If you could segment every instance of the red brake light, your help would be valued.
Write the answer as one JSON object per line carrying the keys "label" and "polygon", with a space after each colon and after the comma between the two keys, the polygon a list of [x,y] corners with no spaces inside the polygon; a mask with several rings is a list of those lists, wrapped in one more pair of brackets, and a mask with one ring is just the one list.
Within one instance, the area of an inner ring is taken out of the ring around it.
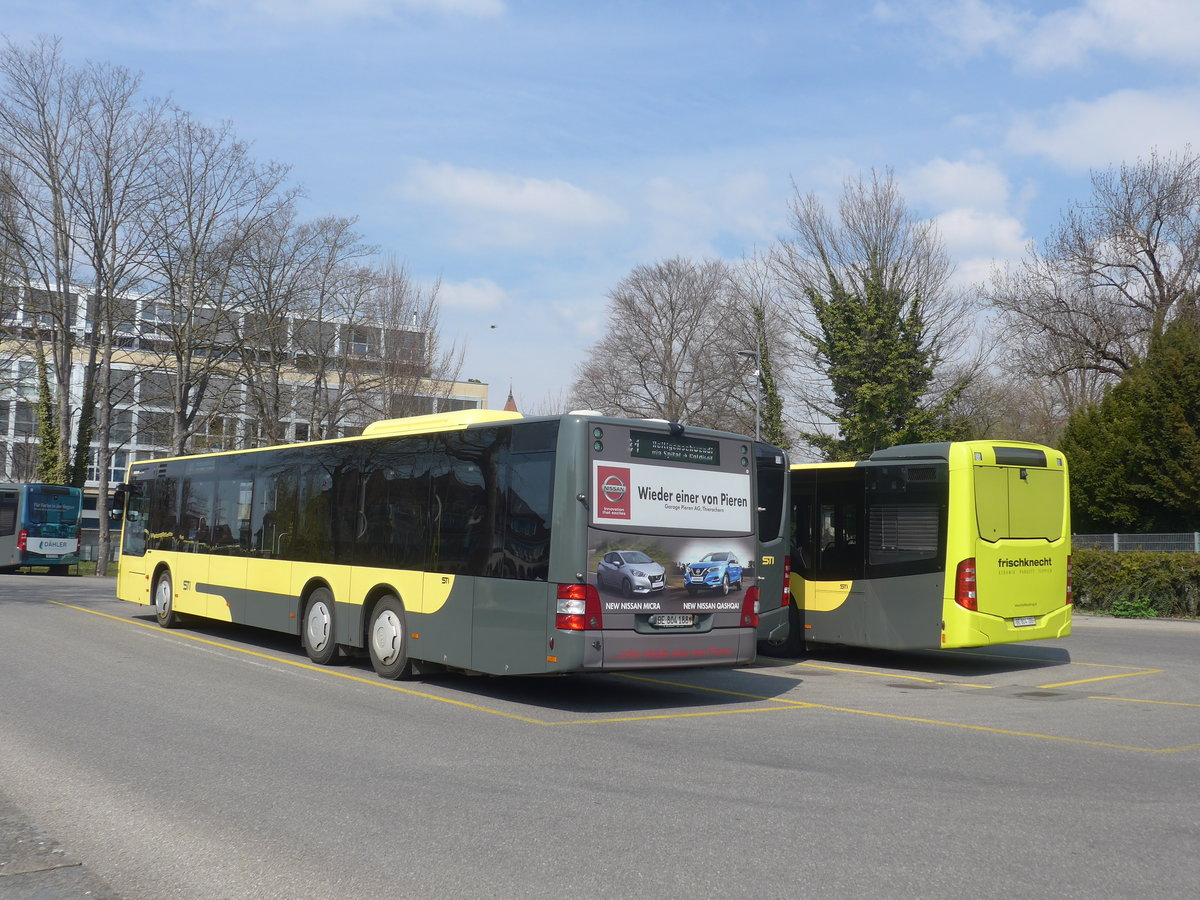
{"label": "red brake light", "polygon": [[28,533],[27,529],[21,529],[18,535],[17,542],[17,549],[23,551],[27,550],[27,545]]}
{"label": "red brake light", "polygon": [[595,586],[582,584],[560,584],[557,589],[555,629],[573,631],[600,630],[603,626],[600,597]]}
{"label": "red brake light", "polygon": [[1066,605],[1073,605],[1073,573],[1071,557],[1067,556],[1066,579]]}
{"label": "red brake light", "polygon": [[745,627],[757,627],[759,623],[759,589],[756,585],[746,589],[743,595],[741,607],[741,625]]}
{"label": "red brake light", "polygon": [[962,560],[958,565],[956,574],[955,595],[955,603],[968,610],[977,611],[978,607],[976,576],[976,562],[974,558]]}
{"label": "red brake light", "polygon": [[785,556],[783,567],[783,587],[781,599],[781,607],[787,607],[790,602],[790,573],[791,569],[790,562],[790,556]]}

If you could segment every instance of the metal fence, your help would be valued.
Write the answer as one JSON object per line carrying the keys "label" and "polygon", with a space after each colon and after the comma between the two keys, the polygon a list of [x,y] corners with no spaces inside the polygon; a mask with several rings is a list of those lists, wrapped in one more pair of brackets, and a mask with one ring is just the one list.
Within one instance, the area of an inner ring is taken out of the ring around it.
{"label": "metal fence", "polygon": [[1200,532],[1187,533],[1141,534],[1088,534],[1072,535],[1071,543],[1073,548],[1090,548],[1117,552],[1136,551],[1171,552],[1200,552]]}

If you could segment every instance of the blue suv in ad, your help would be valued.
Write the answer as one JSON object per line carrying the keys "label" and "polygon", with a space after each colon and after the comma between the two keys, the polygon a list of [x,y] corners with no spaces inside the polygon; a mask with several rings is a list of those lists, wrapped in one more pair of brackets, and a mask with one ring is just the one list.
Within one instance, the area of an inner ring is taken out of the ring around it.
{"label": "blue suv in ad", "polygon": [[719,591],[727,595],[732,588],[740,589],[742,585],[743,568],[734,554],[728,550],[705,554],[699,561],[687,564],[684,570],[684,584],[689,594],[695,594],[701,588]]}

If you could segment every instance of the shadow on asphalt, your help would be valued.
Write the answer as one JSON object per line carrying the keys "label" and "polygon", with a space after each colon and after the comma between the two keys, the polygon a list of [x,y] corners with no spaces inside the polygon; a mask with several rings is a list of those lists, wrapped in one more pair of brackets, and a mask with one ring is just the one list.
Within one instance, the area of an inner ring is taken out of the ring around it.
{"label": "shadow on asphalt", "polygon": [[[515,676],[502,677],[447,671],[421,675],[399,683],[414,687],[424,685],[455,691],[463,695],[568,712],[589,713],[644,712],[663,709],[709,709],[752,704],[787,693],[801,682],[800,678],[779,678],[740,668],[704,667],[637,672]],[[191,619],[179,631],[275,654],[296,662],[309,663],[297,637],[237,624]],[[354,670],[365,677],[376,677],[368,660],[363,657],[342,657],[333,666]],[[140,611],[130,618],[153,625],[154,614]]]}

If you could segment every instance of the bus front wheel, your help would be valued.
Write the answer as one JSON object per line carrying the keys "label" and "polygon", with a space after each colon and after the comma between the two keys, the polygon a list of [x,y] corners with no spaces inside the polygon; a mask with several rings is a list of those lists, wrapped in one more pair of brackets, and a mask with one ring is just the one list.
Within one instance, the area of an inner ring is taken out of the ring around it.
{"label": "bus front wheel", "polygon": [[372,666],[379,676],[389,679],[397,679],[407,675],[411,670],[407,649],[405,614],[403,605],[397,596],[388,595],[380,599],[372,612],[367,639]]}
{"label": "bus front wheel", "polygon": [[153,598],[156,619],[159,625],[164,628],[174,628],[180,624],[180,619],[173,607],[173,586],[170,570],[164,569],[157,576],[154,587]]}
{"label": "bus front wheel", "polygon": [[338,655],[338,647],[335,637],[335,606],[332,592],[324,587],[313,590],[305,606],[302,637],[305,650],[312,661],[320,665],[329,665]]}

